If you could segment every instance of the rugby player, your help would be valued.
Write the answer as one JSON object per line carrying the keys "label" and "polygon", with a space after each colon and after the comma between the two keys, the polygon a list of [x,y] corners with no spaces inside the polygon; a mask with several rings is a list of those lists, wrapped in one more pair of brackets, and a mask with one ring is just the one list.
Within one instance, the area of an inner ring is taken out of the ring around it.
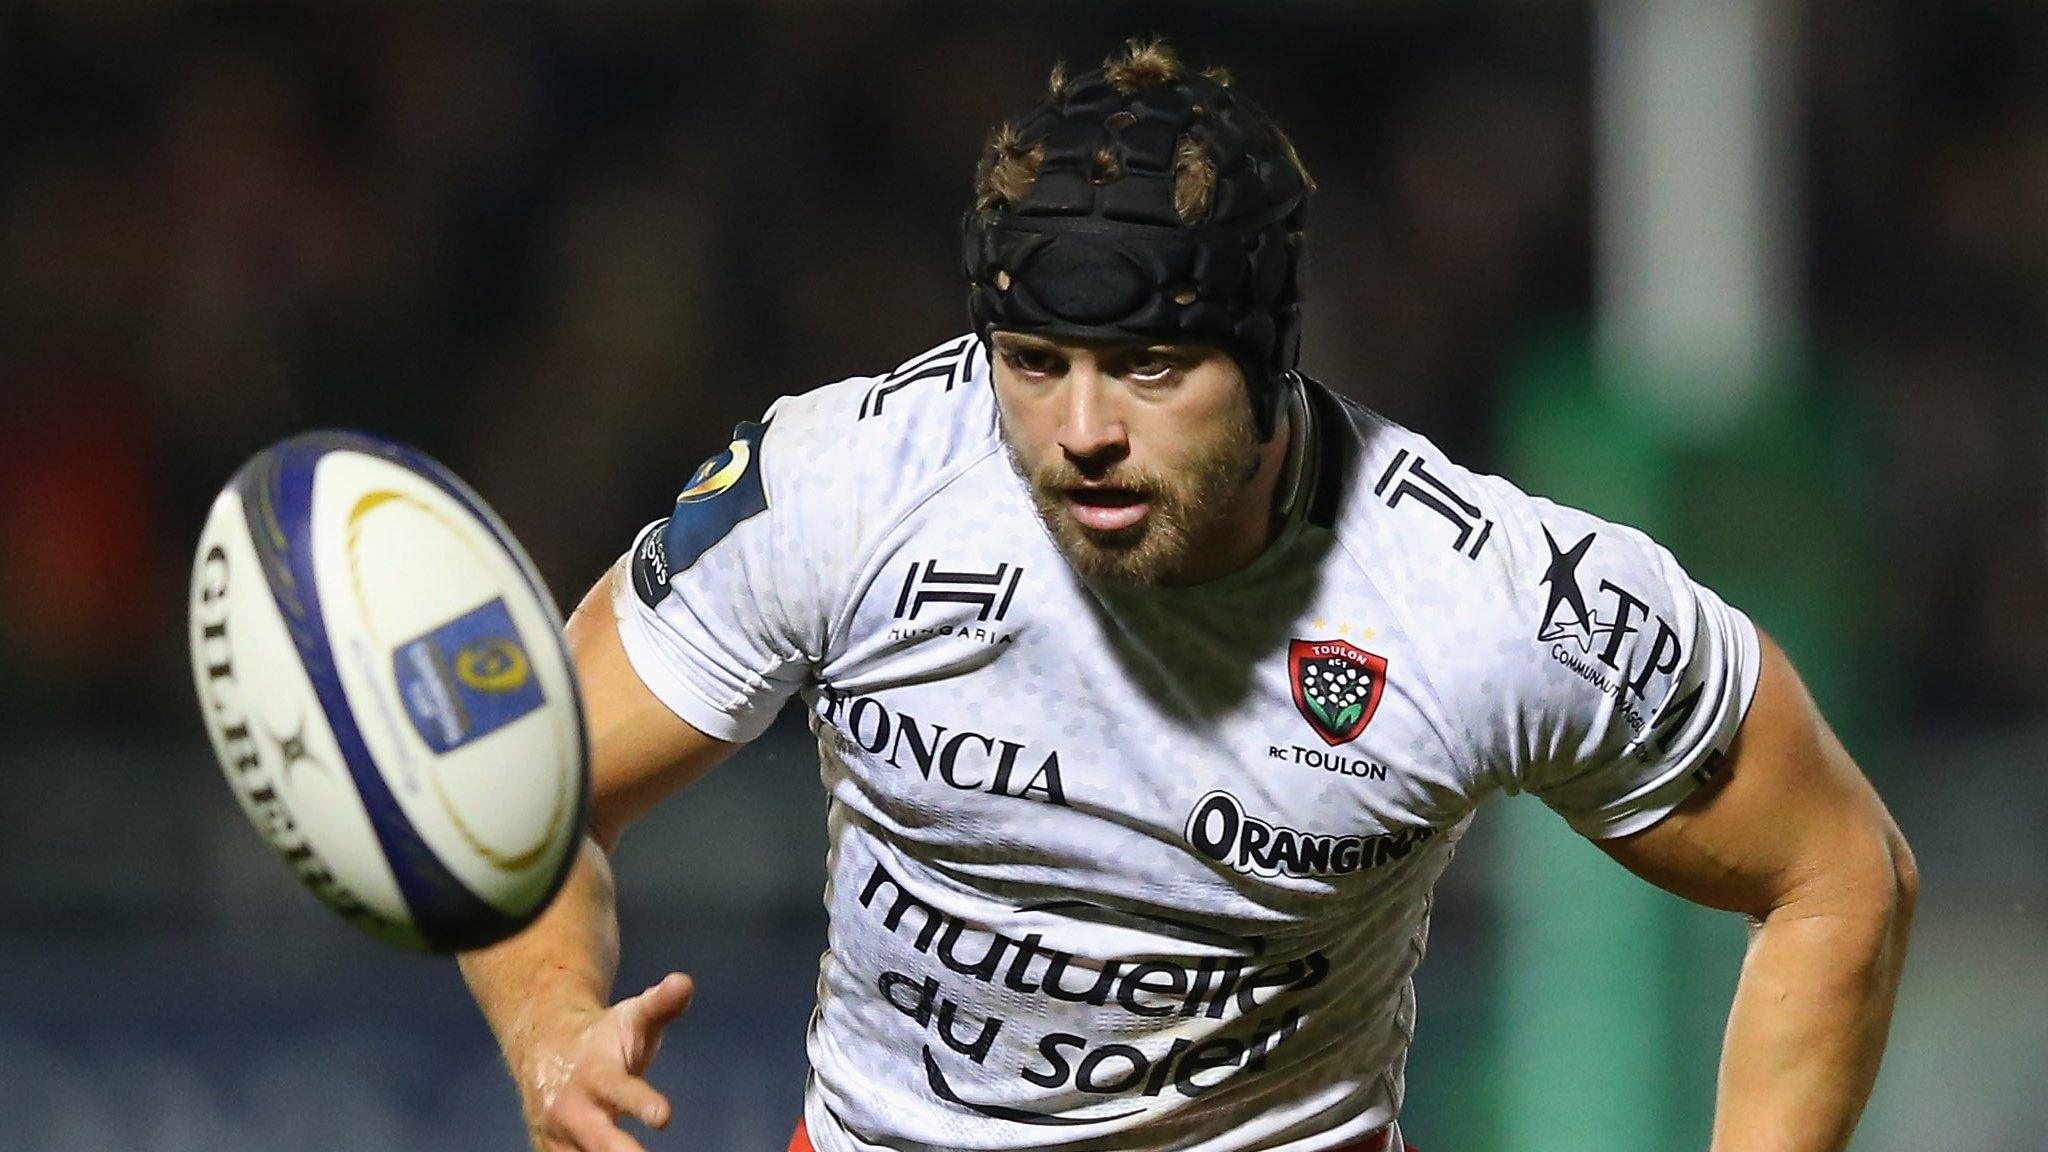
{"label": "rugby player", "polygon": [[779,401],[703,468],[574,613],[567,627],[588,710],[594,796],[591,832],[562,896],[529,931],[462,964],[515,1074],[536,1149],[639,1152],[622,1120],[663,1127],[671,1105],[641,1078],[692,988],[680,973],[608,1007],[619,941],[607,855],[633,819],[762,732],[792,695],[808,710],[829,795],[828,938],[807,1045],[813,1070],[792,1148],[1399,1152],[1403,1075],[1434,883],[1487,795],[1530,791],[1645,881],[1755,923],[1724,1042],[1714,1148],[1815,1152],[1844,1148],[1878,1070],[1915,897],[1915,868],[1898,830],[1773,643],[1645,536],[1458,467],[1433,446],[1297,372],[1299,246],[1311,183],[1285,134],[1223,75],[1191,73],[1164,45],[1132,43],[1099,71],[1069,79],[991,138],[963,230],[973,329],[878,377],[857,377]]}

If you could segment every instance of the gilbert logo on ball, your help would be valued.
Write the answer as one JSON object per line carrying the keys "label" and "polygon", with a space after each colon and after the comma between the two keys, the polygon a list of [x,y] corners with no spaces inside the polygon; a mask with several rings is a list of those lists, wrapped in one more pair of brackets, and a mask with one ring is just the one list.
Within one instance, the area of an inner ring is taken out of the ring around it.
{"label": "gilbert logo on ball", "polygon": [[443,952],[479,947],[508,937],[539,915],[565,878],[584,822],[588,781],[582,715],[556,609],[522,550],[475,493],[439,464],[403,445],[349,433],[309,433],[274,444],[245,464],[217,499],[199,543],[190,604],[190,646],[202,713],[225,776],[246,815],[314,894],[348,921],[391,943]]}

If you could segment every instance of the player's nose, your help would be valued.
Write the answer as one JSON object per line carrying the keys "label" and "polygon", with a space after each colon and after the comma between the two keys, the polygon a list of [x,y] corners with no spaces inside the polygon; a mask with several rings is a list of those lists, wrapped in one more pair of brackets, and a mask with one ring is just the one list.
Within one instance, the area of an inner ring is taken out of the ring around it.
{"label": "player's nose", "polygon": [[1070,368],[1061,416],[1060,445],[1066,453],[1077,460],[1107,461],[1119,458],[1127,448],[1128,432],[1109,382],[1089,364],[1075,364]]}

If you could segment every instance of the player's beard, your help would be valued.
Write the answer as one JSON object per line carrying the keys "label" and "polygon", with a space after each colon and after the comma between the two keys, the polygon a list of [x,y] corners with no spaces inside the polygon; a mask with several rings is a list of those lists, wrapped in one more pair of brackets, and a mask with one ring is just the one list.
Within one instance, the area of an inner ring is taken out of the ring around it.
{"label": "player's beard", "polygon": [[[1060,454],[1034,470],[1019,456],[1013,442],[1007,446],[1011,465],[1026,485],[1046,529],[1073,568],[1084,578],[1109,584],[1154,585],[1174,582],[1201,551],[1215,544],[1221,521],[1244,491],[1259,463],[1259,446],[1247,405],[1171,470],[1141,467],[1126,460],[1098,472],[1085,472]],[[1101,532],[1078,523],[1069,511],[1068,491],[1090,482],[1133,491],[1150,506],[1146,517],[1128,528]]]}

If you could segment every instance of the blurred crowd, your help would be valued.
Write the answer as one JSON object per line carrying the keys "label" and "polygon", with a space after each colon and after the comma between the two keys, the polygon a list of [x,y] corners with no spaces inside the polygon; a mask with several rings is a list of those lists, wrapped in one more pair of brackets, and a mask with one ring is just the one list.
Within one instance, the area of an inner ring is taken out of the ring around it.
{"label": "blurred crowd", "polygon": [[[1306,368],[1483,466],[1497,462],[1499,381],[1538,332],[1588,323],[1590,12],[1577,4],[1298,4],[1275,20],[1266,6],[922,3],[547,6],[30,3],[0,2],[0,715],[15,733],[79,723],[192,733],[182,626],[190,550],[210,499],[241,460],[273,438],[312,426],[353,426],[413,441],[458,469],[504,514],[566,605],[582,592],[731,427],[782,393],[891,365],[965,328],[954,229],[989,125],[1033,100],[1056,57],[1086,65],[1131,33],[1168,31],[1195,63],[1222,62],[1291,128],[1321,186],[1313,215]],[[1935,725],[2048,715],[2048,388],[2048,20],[2031,1],[1814,0],[1799,53],[1806,305],[1818,387],[1839,392],[1880,463],[1848,515],[1872,522],[1883,645],[1861,656],[1905,666],[1914,718]]]}

